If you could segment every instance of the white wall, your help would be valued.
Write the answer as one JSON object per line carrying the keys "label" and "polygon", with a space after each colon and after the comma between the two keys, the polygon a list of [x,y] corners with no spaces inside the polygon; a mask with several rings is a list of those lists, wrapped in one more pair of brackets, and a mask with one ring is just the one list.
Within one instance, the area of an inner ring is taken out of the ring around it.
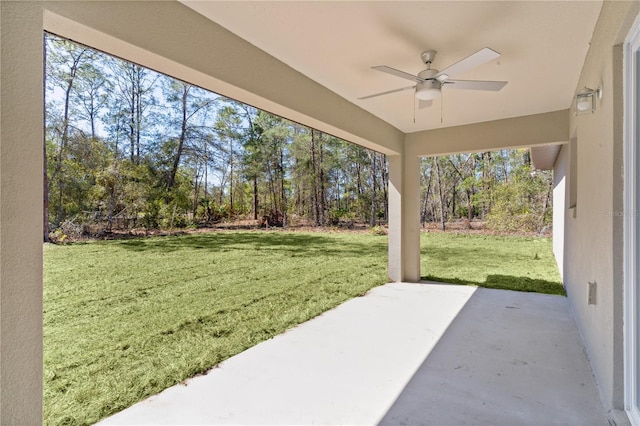
{"label": "white wall", "polygon": [[569,145],[563,145],[558,155],[554,168],[553,177],[554,181],[553,198],[553,251],[559,270],[561,276],[563,276],[564,248],[565,218],[566,190],[568,179],[568,173]]}
{"label": "white wall", "polygon": [[[602,85],[603,95],[594,114],[576,116],[571,114],[570,134],[577,136],[577,199],[575,215],[562,200],[559,187],[557,196],[560,203],[554,205],[557,214],[564,214],[563,280],[597,380],[604,405],[615,418],[623,408],[624,382],[622,333],[623,298],[622,261],[623,235],[622,216],[622,121],[623,101],[621,44],[640,10],[640,2],[628,2],[608,1],[604,4],[576,90],[586,86],[594,89]],[[597,282],[596,304],[588,304],[588,282]],[[565,152],[565,159],[557,162],[555,171],[560,175],[572,172],[562,168],[568,163]]]}

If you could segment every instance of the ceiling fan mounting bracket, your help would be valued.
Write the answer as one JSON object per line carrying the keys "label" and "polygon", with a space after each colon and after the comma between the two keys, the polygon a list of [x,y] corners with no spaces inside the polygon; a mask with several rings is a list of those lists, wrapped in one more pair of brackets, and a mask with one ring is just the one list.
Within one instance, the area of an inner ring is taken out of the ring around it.
{"label": "ceiling fan mounting bracket", "polygon": [[433,50],[427,50],[421,53],[421,57],[422,61],[426,64],[431,64],[434,60],[437,53],[437,51]]}

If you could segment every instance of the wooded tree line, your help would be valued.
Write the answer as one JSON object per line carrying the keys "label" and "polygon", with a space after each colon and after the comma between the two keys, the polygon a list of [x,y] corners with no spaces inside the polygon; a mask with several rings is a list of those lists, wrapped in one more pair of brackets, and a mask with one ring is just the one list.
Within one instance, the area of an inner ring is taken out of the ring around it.
{"label": "wooded tree line", "polygon": [[506,232],[526,231],[531,232],[542,232],[551,230],[553,177],[551,171],[537,171],[533,169],[528,148],[468,154],[462,154],[422,159],[421,172],[421,222],[438,222],[444,231],[447,221],[465,219],[469,226],[474,218],[484,219],[489,229]]}
{"label": "wooded tree line", "polygon": [[[45,227],[60,232],[106,232],[116,229],[144,228],[149,229],[208,225],[224,220],[253,219],[266,226],[287,226],[291,224],[329,225],[363,223],[374,225],[387,222],[388,168],[385,156],[153,71],[51,35],[45,35],[46,66],[45,215]],[[532,172],[526,151],[506,151],[423,159],[421,213],[423,221],[445,222],[461,218],[485,218],[497,224],[507,218],[511,225],[531,230],[546,227],[550,216],[550,175]],[[499,208],[510,212],[506,217]]]}

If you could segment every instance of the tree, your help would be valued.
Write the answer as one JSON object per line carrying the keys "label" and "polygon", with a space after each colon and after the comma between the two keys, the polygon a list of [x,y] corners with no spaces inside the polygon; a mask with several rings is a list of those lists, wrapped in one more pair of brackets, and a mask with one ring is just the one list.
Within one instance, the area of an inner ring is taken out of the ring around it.
{"label": "tree", "polygon": [[197,151],[197,146],[196,142],[201,134],[195,126],[193,122],[198,118],[198,115],[206,115],[210,107],[214,105],[215,99],[213,96],[207,94],[202,90],[192,85],[173,79],[167,79],[165,86],[165,93],[168,103],[174,107],[169,109],[171,117],[170,122],[172,126],[177,132],[176,140],[177,144],[172,164],[167,181],[167,190],[171,191],[175,184],[176,178],[185,148],[190,149],[193,154]]}
{"label": "tree", "polygon": [[527,150],[503,150],[496,152],[483,152],[475,154],[460,154],[437,158],[432,158],[422,162],[422,186],[421,220],[425,222],[438,220],[441,228],[445,230],[447,221],[464,218],[469,227],[475,218],[486,219],[489,227],[496,230],[509,232],[520,231],[541,231],[550,225],[552,179],[550,172],[536,172],[532,170]]}
{"label": "tree", "polygon": [[116,136],[116,143],[118,143],[120,133],[125,133],[129,143],[129,156],[131,163],[140,164],[143,141],[143,135],[153,120],[149,119],[150,107],[155,104],[155,98],[153,92],[156,83],[160,76],[143,67],[136,64],[113,58],[109,61],[109,66],[113,75],[115,94],[111,99],[111,107],[110,118],[115,122]]}
{"label": "tree", "polygon": [[288,202],[287,191],[288,184],[287,179],[287,173],[289,157],[289,146],[291,138],[291,127],[290,123],[279,117],[261,111],[258,115],[258,121],[259,125],[264,131],[261,138],[262,142],[263,151],[262,151],[266,175],[270,191],[271,207],[271,215],[276,217],[279,224],[286,228],[287,224]]}
{"label": "tree", "polygon": [[245,125],[244,134],[242,138],[243,143],[241,157],[243,174],[246,179],[251,181],[253,206],[252,207],[254,221],[258,219],[259,207],[259,180],[262,170],[263,157],[262,153],[263,151],[261,141],[264,130],[260,125],[258,118],[259,113],[258,110],[247,105],[235,102],[237,108],[236,111],[240,114]]}
{"label": "tree", "polygon": [[441,170],[440,161],[440,157],[434,157],[433,160],[434,168],[435,166],[436,180],[438,189],[440,212],[440,222],[441,228],[444,232],[446,226],[445,200],[445,190],[443,190],[444,177]]}
{"label": "tree", "polygon": [[89,123],[90,133],[91,138],[96,139],[97,135],[96,126],[101,113],[107,106],[109,98],[108,93],[112,91],[113,87],[104,70],[98,64],[105,59],[99,52],[89,51],[86,64],[78,71],[77,89],[74,91],[75,103],[78,108],[76,113],[79,119],[83,120]]}
{"label": "tree", "polygon": [[[92,227],[102,220],[107,230],[123,226],[168,227],[202,224],[216,220],[266,216],[271,224],[286,226],[297,221],[320,226],[328,224],[350,226],[356,222],[374,226],[388,219],[388,164],[385,156],[238,102],[215,95],[200,88],[52,36],[47,36],[47,98],[44,182],[46,187],[43,202],[49,201],[53,224],[60,225],[63,221],[82,220]],[[496,229],[543,229],[549,225],[551,206],[551,174],[532,171],[526,150],[505,150],[422,159],[421,221],[436,222],[445,230],[449,221],[462,220],[469,226],[476,220],[483,220]]]}
{"label": "tree", "polygon": [[[51,175],[51,180],[56,182],[57,188],[57,202],[56,223],[61,223],[64,215],[64,208],[65,178],[62,170],[69,138],[70,129],[72,125],[70,108],[73,90],[79,70],[84,65],[83,58],[87,53],[88,49],[58,38],[45,35],[45,41],[48,51],[47,60],[46,79],[49,86],[48,92],[52,93],[56,87],[62,89],[63,93],[62,100],[62,113],[51,103],[49,104],[47,122],[51,130],[51,138],[54,143],[50,146],[56,149],[55,157],[55,167]],[[51,188],[47,188],[48,194],[51,194]],[[47,153],[45,144],[45,159]]]}
{"label": "tree", "polygon": [[239,171],[240,153],[239,155],[240,143],[244,135],[244,130],[242,126],[242,118],[233,104],[229,104],[218,110],[215,126],[216,133],[220,143],[220,152],[223,162],[225,180],[228,186],[229,214],[233,215],[237,205],[234,205],[234,199],[237,193],[242,195],[242,191],[238,191],[242,186],[239,181],[241,177]]}

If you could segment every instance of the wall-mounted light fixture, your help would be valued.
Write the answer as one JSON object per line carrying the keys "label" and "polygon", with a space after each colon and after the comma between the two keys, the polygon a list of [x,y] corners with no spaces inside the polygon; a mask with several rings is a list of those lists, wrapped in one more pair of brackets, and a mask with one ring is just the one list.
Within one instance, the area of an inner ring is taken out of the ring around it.
{"label": "wall-mounted light fixture", "polygon": [[594,90],[589,88],[585,86],[586,87],[576,94],[575,101],[575,115],[589,114],[594,113],[596,109],[596,98],[601,100],[602,94],[602,88],[598,86],[598,89]]}

